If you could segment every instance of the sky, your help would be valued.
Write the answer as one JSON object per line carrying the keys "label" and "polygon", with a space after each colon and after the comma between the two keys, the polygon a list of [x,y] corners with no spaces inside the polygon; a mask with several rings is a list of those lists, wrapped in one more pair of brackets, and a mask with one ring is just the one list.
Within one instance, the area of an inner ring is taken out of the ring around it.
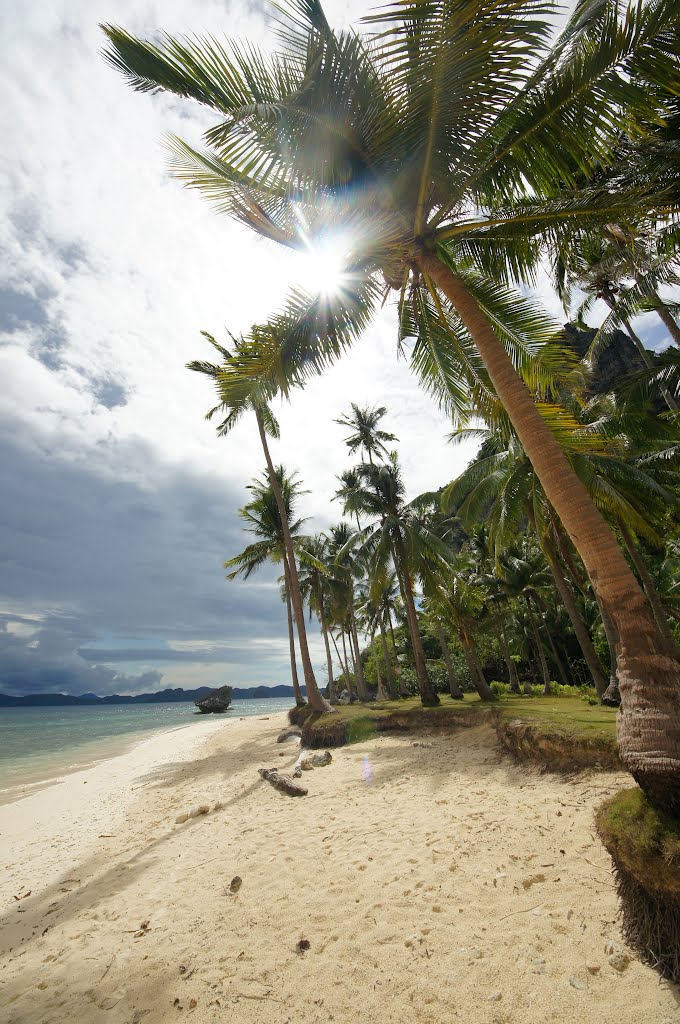
{"label": "sky", "polygon": [[[237,510],[248,499],[247,484],[265,469],[254,422],[247,416],[226,440],[203,418],[213,399],[208,381],[184,369],[187,360],[212,356],[201,329],[221,338],[246,329],[279,308],[290,285],[309,283],[308,258],[279,250],[215,211],[168,176],[161,138],[170,131],[196,144],[211,120],[197,105],[134,93],[102,59],[100,21],[119,24],[136,34],[211,32],[272,42],[267,5],[206,0],[27,0],[0,10],[0,126],[7,145],[0,176],[0,373],[0,692],[132,693],[171,687],[290,683],[286,621],[273,564],[246,582],[225,582],[222,562],[246,546]],[[409,495],[440,486],[459,474],[475,451],[471,445],[449,446],[447,420],[419,389],[406,364],[397,358],[395,310],[388,306],[344,360],[278,408],[282,440],[271,445],[274,460],[298,471],[307,491],[300,506],[312,532],[341,518],[333,498],[337,474],[350,465],[337,417],[353,402],[388,406],[384,427],[397,435]],[[362,4],[337,1],[326,5],[331,23],[339,27],[364,12]],[[641,320],[639,333],[651,348],[662,343],[652,319]],[[312,656],[324,682],[323,644],[312,626]],[[564,318],[546,281],[538,289],[550,313]]]}

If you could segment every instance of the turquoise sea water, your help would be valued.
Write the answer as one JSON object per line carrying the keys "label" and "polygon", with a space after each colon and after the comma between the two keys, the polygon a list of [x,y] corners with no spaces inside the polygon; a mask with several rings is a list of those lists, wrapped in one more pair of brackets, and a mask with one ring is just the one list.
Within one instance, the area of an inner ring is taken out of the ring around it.
{"label": "turquoise sea water", "polygon": [[200,715],[191,703],[124,705],[29,708],[0,708],[0,804],[17,795],[19,786],[24,793],[54,778],[123,752],[132,744],[156,732],[190,725],[198,729],[206,722],[272,714],[286,710],[292,706],[291,698],[272,698],[256,700],[236,700],[229,711],[221,715]]}

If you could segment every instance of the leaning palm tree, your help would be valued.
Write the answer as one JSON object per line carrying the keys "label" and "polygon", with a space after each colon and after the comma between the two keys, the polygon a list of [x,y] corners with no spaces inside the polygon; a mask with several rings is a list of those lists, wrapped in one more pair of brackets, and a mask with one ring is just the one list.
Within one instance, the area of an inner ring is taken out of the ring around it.
{"label": "leaning palm tree", "polygon": [[[676,56],[665,41],[677,18],[673,0],[639,1],[622,13],[618,0],[581,0],[559,36],[553,40],[548,5],[529,0],[434,0],[429,4],[393,2],[369,18],[370,33],[333,32],[318,0],[286,0],[278,8],[282,50],[270,57],[250,45],[168,37],[151,44],[109,25],[107,58],[138,91],[169,91],[209,106],[219,119],[205,134],[210,149],[203,153],[175,140],[175,173],[264,237],[289,247],[312,251],[341,229],[346,272],[335,295],[295,293],[267,330],[256,331],[229,370],[232,401],[249,401],[301,383],[336,359],[365,328],[386,289],[399,294],[402,336],[417,336],[411,360],[424,383],[450,410],[502,403],[548,497],[581,556],[601,602],[606,605],[621,638],[619,655],[622,701],[619,736],[621,757],[654,802],[673,811],[680,809],[680,657],[659,632],[644,595],[613,536],[549,430],[521,376],[531,377],[530,343],[545,336],[544,319],[507,287],[511,279],[531,280],[545,244],[561,244],[577,225],[596,227],[646,213],[662,204],[655,161],[610,171],[622,132],[643,134],[666,114],[657,86],[679,83]],[[596,183],[577,187],[580,171]]]}
{"label": "leaning palm tree", "polygon": [[350,411],[334,421],[350,429],[351,433],[345,440],[350,456],[354,456],[358,451],[368,456],[369,462],[373,463],[375,457],[381,460],[389,455],[386,444],[398,440],[395,435],[379,428],[378,424],[387,412],[387,408],[383,406],[377,406],[372,408],[368,406],[362,407],[352,402]]}
{"label": "leaning palm tree", "polygon": [[[299,685],[296,662],[295,643],[290,591],[290,574],[285,542],[277,501],[269,480],[257,480],[247,488],[251,493],[251,500],[239,510],[239,515],[245,524],[246,531],[257,538],[240,553],[225,562],[224,567],[230,570],[226,579],[249,578],[252,573],[268,562],[284,565],[283,594],[287,612],[291,674],[295,699],[298,706],[305,704]],[[282,465],[275,469],[278,485],[283,499],[290,536],[298,542],[305,519],[295,518],[295,505],[302,492],[301,485],[294,474],[288,475]]]}
{"label": "leaning palm tree", "polygon": [[300,591],[293,538],[289,528],[286,504],[269,450],[267,436],[279,438],[279,426],[267,403],[252,398],[244,403],[232,403],[221,384],[224,369],[240,350],[242,341],[231,336],[234,347],[232,352],[222,346],[208,332],[202,332],[219,354],[223,361],[222,366],[198,359],[187,364],[188,369],[207,375],[217,387],[219,403],[207,412],[206,418],[210,420],[215,414],[223,414],[225,418],[217,426],[217,436],[226,436],[236,424],[245,411],[254,411],[260,439],[266,463],[268,479],[278,511],[285,551],[286,589],[293,605],[308,702],[315,711],[328,712],[334,709],[322,696],[316,682],[307,641],[302,598]]}

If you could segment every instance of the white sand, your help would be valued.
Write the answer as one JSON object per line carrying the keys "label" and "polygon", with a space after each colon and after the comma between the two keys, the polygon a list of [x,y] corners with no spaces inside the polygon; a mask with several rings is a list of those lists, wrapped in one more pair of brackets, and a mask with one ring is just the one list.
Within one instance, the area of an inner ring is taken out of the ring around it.
{"label": "white sand", "polygon": [[[621,944],[609,859],[592,830],[593,808],[629,778],[603,772],[569,781],[516,766],[498,754],[492,734],[482,728],[441,737],[386,736],[333,752],[333,764],[304,775],[310,795],[295,800],[278,793],[256,775],[258,766],[292,767],[298,749],[274,742],[285,716],[269,718],[210,723],[211,736],[187,728],[147,740],[132,751],[0,810],[1,911],[0,1018],[4,1024],[158,1024],[188,1018],[195,1023],[310,1024],[317,1022],[438,1022],[550,1024],[680,1024],[680,994],[634,958],[621,974],[609,964],[605,944]],[[221,800],[226,808],[178,826],[174,817],[194,804]],[[227,890],[235,874],[244,880],[237,896]],[[311,945],[302,955],[294,947],[303,936]]]}

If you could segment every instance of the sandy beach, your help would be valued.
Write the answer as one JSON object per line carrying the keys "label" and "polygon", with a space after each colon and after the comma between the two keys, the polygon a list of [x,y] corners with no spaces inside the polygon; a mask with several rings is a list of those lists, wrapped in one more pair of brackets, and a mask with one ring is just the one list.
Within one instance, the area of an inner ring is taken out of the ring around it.
{"label": "sandy beach", "polygon": [[[298,747],[275,743],[286,716],[279,715],[210,724],[210,733],[184,728],[152,737],[132,750],[0,810],[1,909],[0,1003],[6,1024],[141,1024],[177,1021],[283,1024],[357,1020],[439,1022],[638,1024],[680,1023],[680,994],[632,957],[626,966],[609,859],[592,830],[593,807],[628,779],[620,774],[598,773],[567,779],[517,766],[499,754],[492,734],[484,728],[440,736],[383,736],[333,752],[333,763],[303,776],[310,795],[291,800],[258,778],[258,766],[292,767]],[[175,818],[196,804],[225,807],[178,825]],[[233,876],[243,879],[238,893],[229,891]],[[305,952],[295,949],[302,938],[310,944]]]}

